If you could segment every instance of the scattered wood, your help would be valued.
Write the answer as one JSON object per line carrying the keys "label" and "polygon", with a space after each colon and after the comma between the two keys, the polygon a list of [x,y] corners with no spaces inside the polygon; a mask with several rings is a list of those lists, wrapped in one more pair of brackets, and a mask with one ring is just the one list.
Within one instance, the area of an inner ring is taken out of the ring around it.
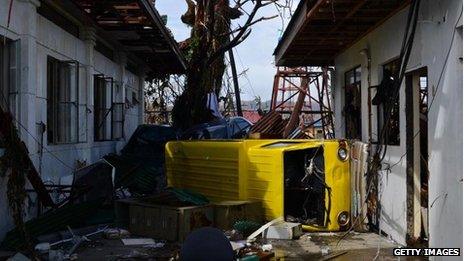
{"label": "scattered wood", "polygon": [[283,217],[279,217],[267,223],[251,234],[247,239],[247,241],[252,241],[259,235],[271,226],[280,222],[284,221]]}

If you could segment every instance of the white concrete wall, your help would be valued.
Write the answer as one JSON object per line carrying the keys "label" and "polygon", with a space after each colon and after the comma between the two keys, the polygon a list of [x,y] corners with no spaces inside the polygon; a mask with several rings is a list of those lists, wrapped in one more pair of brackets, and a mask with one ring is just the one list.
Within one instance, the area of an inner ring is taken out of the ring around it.
{"label": "white concrete wall", "polygon": [[[446,0],[440,1],[422,0],[417,31],[407,71],[411,71],[424,67],[428,69],[429,95],[436,93],[434,102],[428,115],[429,149],[429,168],[430,172],[429,189],[429,207],[430,247],[458,247],[462,246],[462,149],[462,20],[458,23],[461,27],[456,30],[455,25],[462,11],[462,0]],[[334,112],[335,111],[336,137],[344,137],[344,120],[342,113],[344,102],[344,72],[358,65],[362,65],[362,140],[368,141],[367,59],[358,53],[366,47],[370,50],[372,62],[371,71],[371,85],[378,85],[382,77],[382,65],[399,56],[408,9],[406,8],[395,15],[338,56],[335,60]],[[389,171],[382,171],[379,188],[381,193],[382,214],[380,228],[399,243],[405,244],[406,228],[406,157],[400,158],[406,153],[405,86],[403,82],[400,92],[400,146],[388,146],[385,164],[399,163]],[[376,107],[373,106],[372,124],[375,138],[377,130]],[[450,54],[445,66],[445,61],[454,31],[456,31]],[[441,71],[446,66],[440,83],[438,83]]]}
{"label": "white concrete wall", "polygon": [[138,94],[139,100],[142,103],[137,106],[132,105],[126,108],[125,128],[126,134],[125,132],[126,138],[128,133],[131,133],[135,130],[130,126],[136,126],[140,124],[141,120],[139,116],[143,100],[143,92],[142,94],[143,86],[140,84],[143,84],[143,81],[140,81],[139,77],[132,73],[127,70],[123,81],[124,87],[128,89],[128,91],[132,92],[134,91]]}
{"label": "white concrete wall", "polygon": [[[125,140],[117,141],[93,142],[93,74],[100,73],[113,77],[117,81],[125,81],[138,91],[142,93],[143,73],[135,75],[125,70],[125,61],[116,53],[116,62],[109,59],[93,50],[94,39],[81,33],[81,39],[76,38],[45,18],[36,13],[36,8],[40,2],[33,0],[23,0],[21,1],[14,1],[10,25],[7,29],[8,8],[0,8],[0,35],[13,40],[20,39],[21,43],[21,76],[19,100],[19,114],[15,116],[27,130],[20,129],[21,138],[26,142],[32,159],[37,169],[41,166],[41,176],[44,181],[59,184],[64,182],[64,177],[72,174],[72,170],[76,165],[77,160],[86,161],[89,165],[108,153],[115,152],[123,146],[135,129],[143,120],[143,103],[128,110],[126,114],[125,135]],[[80,134],[87,133],[87,142],[63,145],[47,145],[47,132],[43,137],[45,148],[40,165],[39,163],[38,145],[35,139],[39,138],[37,123],[47,123],[47,110],[46,106],[47,92],[47,55],[49,55],[61,60],[75,60],[79,62],[80,70],[79,83],[81,104],[87,102],[87,106],[92,112],[83,119],[87,124],[87,128],[82,129]],[[6,194],[6,178],[0,178],[0,241],[2,240],[6,232],[12,228],[12,222],[9,212]],[[28,217],[35,217],[37,201],[32,194],[28,203]],[[0,0],[0,7],[7,7],[10,2],[9,0]]]}

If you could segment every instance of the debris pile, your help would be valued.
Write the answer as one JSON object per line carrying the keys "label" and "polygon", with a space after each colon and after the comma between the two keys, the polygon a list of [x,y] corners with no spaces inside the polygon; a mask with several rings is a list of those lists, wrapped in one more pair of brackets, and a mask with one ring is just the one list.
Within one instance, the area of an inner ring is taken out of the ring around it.
{"label": "debris pile", "polygon": [[250,131],[250,138],[258,139],[277,138],[283,138],[283,133],[288,121],[283,119],[281,115],[273,110],[265,115],[257,122],[253,125]]}
{"label": "debris pile", "polygon": [[290,131],[288,135],[284,135],[286,127],[289,123],[289,119],[283,119],[282,115],[275,111],[270,111],[251,127],[249,137],[253,139],[277,139],[281,138],[298,139],[303,139],[314,138],[311,134],[307,133],[302,129],[298,126]]}

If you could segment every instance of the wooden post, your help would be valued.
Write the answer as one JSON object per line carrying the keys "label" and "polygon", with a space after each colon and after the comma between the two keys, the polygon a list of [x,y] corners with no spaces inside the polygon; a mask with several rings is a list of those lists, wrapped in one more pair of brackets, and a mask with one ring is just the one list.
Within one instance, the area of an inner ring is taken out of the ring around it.
{"label": "wooden post", "polygon": [[243,116],[241,105],[240,88],[239,90],[238,78],[237,74],[235,61],[232,48],[228,50],[230,63],[232,73],[234,86],[234,90],[236,101],[237,115],[239,116]]}

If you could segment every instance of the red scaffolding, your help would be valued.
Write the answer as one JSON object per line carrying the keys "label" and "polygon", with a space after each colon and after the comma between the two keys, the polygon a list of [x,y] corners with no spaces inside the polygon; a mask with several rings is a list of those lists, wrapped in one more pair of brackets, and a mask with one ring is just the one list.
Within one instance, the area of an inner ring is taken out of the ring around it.
{"label": "red scaffolding", "polygon": [[289,136],[290,132],[298,128],[314,137],[321,137],[317,134],[322,134],[325,139],[334,138],[334,129],[333,116],[331,108],[330,88],[329,87],[330,82],[329,71],[328,67],[297,67],[293,68],[285,67],[278,67],[275,75],[271,102],[271,110],[280,113],[283,117],[289,119],[284,134],[285,137]]}

